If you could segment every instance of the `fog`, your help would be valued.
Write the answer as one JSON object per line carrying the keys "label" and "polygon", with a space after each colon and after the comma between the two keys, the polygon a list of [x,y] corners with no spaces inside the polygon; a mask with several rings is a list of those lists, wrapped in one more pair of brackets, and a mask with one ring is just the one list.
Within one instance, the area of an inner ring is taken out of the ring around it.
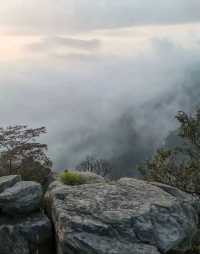
{"label": "fog", "polygon": [[170,0],[166,1],[154,0],[103,0],[99,1],[87,0],[31,0],[27,1],[23,0],[8,0],[5,2],[1,3],[0,16],[0,22],[6,26],[7,32],[24,33],[30,34],[34,33],[41,34],[70,33],[76,33],[90,31],[96,29],[116,28],[136,25],[165,24],[172,24],[198,22],[200,21],[199,11],[200,5],[199,0]]}
{"label": "fog", "polygon": [[7,16],[0,15],[0,27],[2,42],[0,51],[4,53],[0,63],[1,70],[0,75],[0,113],[1,125],[26,124],[31,127],[47,126],[48,134],[41,140],[48,144],[50,156],[53,160],[55,169],[72,168],[89,154],[95,154],[103,158],[118,162],[118,171],[126,171],[130,174],[135,165],[152,154],[163,142],[168,133],[176,127],[174,116],[179,109],[189,111],[198,106],[198,94],[200,47],[200,17],[197,11],[200,6],[199,1],[170,1],[166,3],[159,1],[125,1],[102,1],[98,3],[88,0],[69,1],[65,0],[56,2],[52,1],[21,1],[13,0],[3,4],[4,12]]}

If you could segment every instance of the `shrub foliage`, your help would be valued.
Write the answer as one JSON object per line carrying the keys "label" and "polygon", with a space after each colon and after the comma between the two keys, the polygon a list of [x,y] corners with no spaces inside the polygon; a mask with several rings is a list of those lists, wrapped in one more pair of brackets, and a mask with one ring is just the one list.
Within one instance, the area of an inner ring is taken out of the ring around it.
{"label": "shrub foliage", "polygon": [[163,149],[158,150],[158,151],[150,161],[148,161],[139,167],[139,169],[147,180],[152,181],[156,181],[177,187],[185,191],[195,193],[200,193],[200,110],[197,110],[194,114],[189,115],[181,111],[175,116],[179,123],[178,134],[184,141],[181,147],[177,147],[171,150]]}
{"label": "shrub foliage", "polygon": [[59,175],[60,180],[63,184],[68,185],[73,185],[71,186],[78,185],[84,184],[84,181],[78,172],[76,172],[65,170],[64,172]]}
{"label": "shrub foliage", "polygon": [[47,145],[37,142],[37,140],[41,135],[46,133],[46,128],[42,127],[33,129],[28,127],[24,125],[17,125],[15,126],[1,127],[0,130],[0,176],[4,175],[15,174],[20,174],[24,180],[34,180],[39,182],[43,184],[47,179],[51,171],[50,168],[53,164],[47,155]]}

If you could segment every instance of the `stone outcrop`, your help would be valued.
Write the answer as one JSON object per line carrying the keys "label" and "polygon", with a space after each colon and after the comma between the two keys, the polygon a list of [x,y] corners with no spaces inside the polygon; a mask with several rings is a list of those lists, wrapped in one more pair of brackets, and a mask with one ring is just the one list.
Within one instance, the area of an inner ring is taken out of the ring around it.
{"label": "stone outcrop", "polygon": [[39,183],[31,182],[27,181],[27,182],[22,181],[17,183],[13,186],[3,191],[5,192],[0,193],[0,208],[4,213],[11,214],[29,214],[29,213],[39,209],[40,207],[42,196],[42,189],[40,184]]}
{"label": "stone outcrop", "polygon": [[143,181],[134,179],[124,178],[114,182],[106,182],[103,178],[99,178],[94,175],[84,173],[83,176],[89,179],[87,184],[75,186],[67,186],[55,181],[49,187],[45,197],[46,210],[51,218],[54,225],[55,236],[53,235],[52,225],[49,219],[41,210],[42,190],[40,184],[34,182],[24,181],[18,176],[14,176],[0,177],[0,254],[56,254],[53,250],[53,238],[55,238],[57,243],[57,254],[163,254],[172,251],[179,251],[183,252],[191,248],[192,242],[199,242],[199,227],[200,201],[198,197],[194,195],[187,194],[173,187],[154,182],[150,183]]}
{"label": "stone outcrop", "polygon": [[166,253],[172,250],[178,250],[183,251],[191,248],[191,244],[198,231],[198,218],[200,209],[199,204],[199,200],[197,197],[187,194],[169,186],[153,183],[151,184],[140,180],[124,178],[116,182],[107,183],[103,182],[72,187],[63,185],[57,182],[51,184],[46,195],[46,199],[47,209],[51,217],[54,224],[57,243],[57,254],[64,254],[153,254]]}
{"label": "stone outcrop", "polygon": [[10,187],[11,187],[18,182],[22,181],[21,180],[21,177],[17,175],[9,175],[11,176],[6,176],[0,177],[0,193],[4,191],[6,189]]}
{"label": "stone outcrop", "polygon": [[79,175],[84,183],[87,184],[96,183],[105,182],[105,179],[101,176],[91,172],[78,172]]}
{"label": "stone outcrop", "polygon": [[40,184],[33,182],[23,182],[19,176],[7,176],[0,178],[0,254],[51,254],[52,246],[52,226],[50,221],[44,213],[40,209],[41,200],[42,196],[42,192]]}

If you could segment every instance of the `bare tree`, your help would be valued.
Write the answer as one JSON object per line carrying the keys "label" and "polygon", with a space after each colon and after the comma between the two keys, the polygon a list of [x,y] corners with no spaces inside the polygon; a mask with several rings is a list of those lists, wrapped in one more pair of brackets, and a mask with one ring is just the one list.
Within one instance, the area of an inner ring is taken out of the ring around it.
{"label": "bare tree", "polygon": [[48,168],[52,164],[46,153],[47,151],[47,145],[36,142],[36,138],[37,138],[42,134],[46,134],[46,128],[44,127],[32,129],[27,127],[26,125],[17,125],[15,126],[9,126],[4,128],[0,128],[0,146],[1,160],[4,165],[8,167],[9,173],[15,171],[22,166],[23,162],[31,161],[38,162],[43,166],[47,166]]}
{"label": "bare tree", "polygon": [[93,156],[87,156],[86,159],[81,162],[76,168],[76,170],[86,172],[90,172],[95,173],[104,177],[110,177],[111,175],[112,170],[112,166],[110,162],[104,159],[100,159],[96,158]]}

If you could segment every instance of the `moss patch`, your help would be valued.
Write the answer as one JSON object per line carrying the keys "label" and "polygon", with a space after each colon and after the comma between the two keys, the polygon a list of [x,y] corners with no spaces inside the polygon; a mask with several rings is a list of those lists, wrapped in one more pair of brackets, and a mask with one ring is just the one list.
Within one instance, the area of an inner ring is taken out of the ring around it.
{"label": "moss patch", "polygon": [[80,185],[85,183],[84,179],[79,175],[79,173],[71,171],[65,170],[64,172],[59,175],[59,178],[62,183],[68,185],[72,185],[72,186],[76,185]]}

